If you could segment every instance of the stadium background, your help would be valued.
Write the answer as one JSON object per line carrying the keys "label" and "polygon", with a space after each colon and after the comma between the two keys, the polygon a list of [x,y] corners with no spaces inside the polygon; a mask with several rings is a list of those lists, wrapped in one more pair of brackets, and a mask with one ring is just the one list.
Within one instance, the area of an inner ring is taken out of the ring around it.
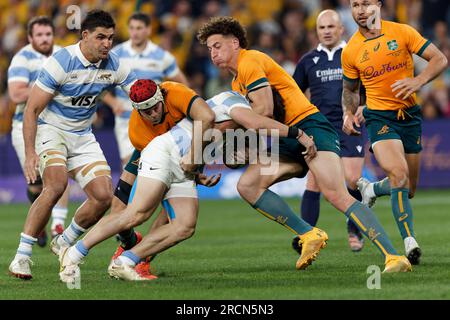
{"label": "stadium background", "polygon": [[[341,14],[346,31],[346,40],[357,28],[351,17],[348,0],[325,1],[307,0],[275,0],[262,2],[258,0],[232,0],[188,1],[184,0],[128,1],[113,0],[43,1],[1,0],[0,5],[0,196],[0,203],[26,202],[26,195],[23,176],[10,139],[11,120],[15,107],[7,95],[7,69],[13,55],[26,44],[26,22],[35,15],[47,15],[52,17],[56,26],[56,43],[63,46],[69,45],[78,41],[78,31],[66,28],[67,6],[78,5],[83,13],[94,8],[102,8],[112,13],[117,23],[115,44],[127,40],[127,18],[137,9],[152,16],[152,40],[174,54],[180,67],[187,75],[192,88],[203,97],[208,98],[230,87],[230,77],[211,65],[206,47],[200,45],[195,38],[196,31],[200,25],[212,16],[232,15],[247,27],[251,47],[266,52],[292,74],[299,59],[308,51],[316,47],[318,43],[315,31],[315,20],[319,11],[328,8],[334,8]],[[450,188],[450,67],[443,74],[421,90],[419,96],[424,118],[423,156],[420,188]],[[401,1],[384,1],[382,12],[383,18],[412,25],[433,42],[450,58],[450,40],[448,33],[450,22],[450,11],[447,0],[409,0]],[[114,117],[108,106],[100,105],[94,125],[94,130],[117,179],[121,169],[116,143],[113,135]],[[224,174],[222,180],[215,189],[200,188],[201,198],[232,198],[238,196],[235,186],[241,172],[215,167]],[[284,196],[302,195],[304,189],[304,180],[294,179],[275,186],[274,190]],[[368,153],[364,174],[371,180],[382,174],[372,156]],[[70,193],[73,200],[83,200],[83,193],[75,184]],[[424,61],[416,57],[416,71],[424,68]]]}

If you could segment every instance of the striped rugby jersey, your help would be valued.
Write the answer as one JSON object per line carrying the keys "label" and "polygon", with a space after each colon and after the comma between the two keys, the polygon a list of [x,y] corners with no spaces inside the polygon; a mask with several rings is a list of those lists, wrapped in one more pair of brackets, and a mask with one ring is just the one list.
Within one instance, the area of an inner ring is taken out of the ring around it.
{"label": "striped rugby jersey", "polygon": [[[154,42],[149,41],[144,51],[139,53],[134,50],[131,45],[131,40],[128,40],[114,47],[112,51],[119,57],[121,63],[127,64],[133,71],[138,79],[150,79],[154,81],[158,84],[162,82],[164,79],[171,78],[177,75],[180,71],[172,54],[153,43]],[[115,93],[117,97],[121,100],[126,111],[119,116],[129,118],[132,107],[131,103],[125,93],[120,88],[116,88]]]}
{"label": "striped rugby jersey", "polygon": [[[33,85],[45,61],[48,57],[34,49],[30,43],[17,52],[12,59],[8,71],[8,83],[15,82],[24,82],[30,87]],[[23,121],[23,112],[26,102],[17,104],[13,120],[18,121]],[[62,48],[57,45],[53,45],[53,53]]]}
{"label": "striped rugby jersey", "polygon": [[109,52],[108,58],[95,63],[89,62],[81,52],[80,43],[63,48],[54,54],[47,60],[38,77],[35,84],[45,91],[55,96],[39,116],[38,124],[50,124],[60,129],[74,133],[83,134],[90,132],[94,116],[97,109],[96,101],[100,94],[105,90],[119,85],[128,93],[136,78],[127,64],[121,63],[116,54]]}
{"label": "striped rugby jersey", "polygon": [[[238,107],[252,109],[246,98],[237,92],[233,91],[227,91],[216,95],[206,101],[206,102],[215,114],[215,122],[218,123],[223,122],[228,120],[232,120],[230,113],[233,108]],[[172,135],[180,151],[181,156],[185,155],[189,150],[191,146],[192,132],[192,120],[185,118],[169,131]]]}

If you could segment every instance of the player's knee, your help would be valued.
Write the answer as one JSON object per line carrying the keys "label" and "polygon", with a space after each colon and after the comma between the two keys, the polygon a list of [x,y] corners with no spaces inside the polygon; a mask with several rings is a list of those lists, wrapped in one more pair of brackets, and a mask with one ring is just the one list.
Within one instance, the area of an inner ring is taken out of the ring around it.
{"label": "player's knee", "polygon": [[396,188],[400,188],[409,187],[409,174],[407,168],[400,167],[396,167],[398,168],[394,168],[389,174],[389,176],[390,182],[392,187]]}
{"label": "player's knee", "polygon": [[100,211],[104,210],[105,212],[111,205],[113,196],[111,192],[108,192],[111,190],[97,190],[93,196],[93,201],[96,208]]}
{"label": "player's knee", "polygon": [[355,172],[350,172],[352,173],[347,174],[346,179],[347,186],[351,189],[354,190],[357,188],[357,184],[356,184],[358,180],[361,176]]}
{"label": "player's knee", "polygon": [[251,195],[255,193],[255,183],[251,181],[248,179],[241,179],[239,181],[238,180],[237,189],[239,193],[244,199],[247,199],[252,196]]}
{"label": "player's knee", "polygon": [[182,225],[177,227],[175,233],[177,240],[178,241],[182,241],[187,239],[193,236],[195,232],[195,226],[192,226]]}
{"label": "player's knee", "polygon": [[61,196],[62,196],[68,184],[64,183],[53,183],[48,185],[43,188],[41,193],[44,193],[46,197],[52,201],[58,201]]}

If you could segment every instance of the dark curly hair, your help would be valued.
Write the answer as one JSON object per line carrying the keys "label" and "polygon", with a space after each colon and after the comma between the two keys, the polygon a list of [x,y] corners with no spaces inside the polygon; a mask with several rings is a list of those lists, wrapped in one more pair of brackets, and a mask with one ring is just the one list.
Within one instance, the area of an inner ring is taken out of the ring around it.
{"label": "dark curly hair", "polygon": [[246,32],[242,25],[235,19],[231,17],[215,17],[210,19],[210,21],[201,26],[201,27],[197,33],[197,38],[201,44],[206,44],[208,38],[212,35],[218,34],[226,36],[231,35],[235,36],[239,41],[240,47],[245,49],[248,45],[248,41],[246,37]]}

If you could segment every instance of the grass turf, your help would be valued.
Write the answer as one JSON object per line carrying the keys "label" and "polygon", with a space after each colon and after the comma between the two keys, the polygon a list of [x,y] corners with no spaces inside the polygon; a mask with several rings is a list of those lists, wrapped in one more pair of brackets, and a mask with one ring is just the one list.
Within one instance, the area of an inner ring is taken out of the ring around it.
{"label": "grass turf", "polygon": [[[293,235],[281,226],[259,214],[241,200],[215,201],[201,201],[197,231],[194,237],[160,255],[152,264],[155,268],[159,279],[151,282],[135,283],[113,280],[108,277],[106,270],[110,257],[118,244],[111,238],[93,249],[82,267],[81,290],[71,290],[59,281],[57,257],[51,254],[48,248],[35,247],[33,254],[33,281],[24,281],[8,276],[8,266],[15,253],[23,224],[28,209],[28,205],[0,205],[0,299],[224,299],[228,300],[239,299],[450,299],[450,257],[448,250],[450,223],[447,209],[450,203],[449,191],[419,191],[413,202],[416,235],[424,254],[421,265],[414,267],[413,273],[381,275],[381,290],[371,290],[367,289],[368,266],[375,264],[383,270],[383,261],[377,249],[367,242],[362,252],[353,253],[349,250],[344,217],[322,199],[321,215],[318,226],[327,231],[329,238],[328,246],[320,254],[317,260],[305,271],[295,271],[296,254],[290,246]],[[378,199],[375,211],[399,251],[403,253],[403,244],[390,210],[389,198]],[[299,199],[288,199],[289,204],[298,211]],[[148,223],[138,229],[144,231],[148,227]],[[70,212],[74,212],[76,205],[71,205]]]}

